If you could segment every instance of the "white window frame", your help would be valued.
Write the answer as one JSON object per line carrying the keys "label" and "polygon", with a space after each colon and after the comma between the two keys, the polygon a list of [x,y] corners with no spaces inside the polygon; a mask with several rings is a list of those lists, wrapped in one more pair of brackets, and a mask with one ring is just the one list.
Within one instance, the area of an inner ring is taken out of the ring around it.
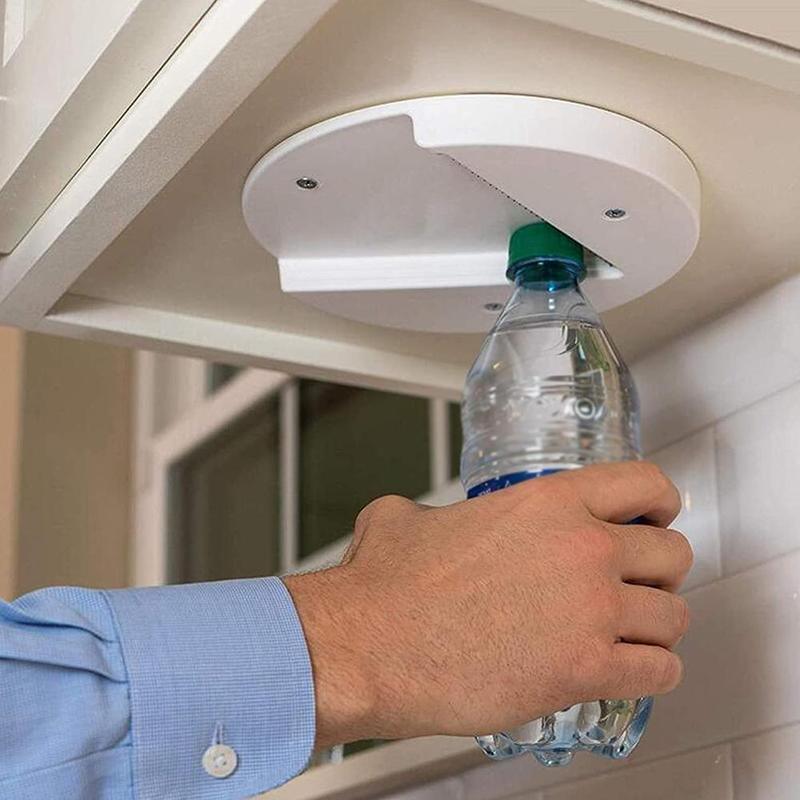
{"label": "white window frame", "polygon": [[[178,415],[161,430],[156,430],[159,389],[155,353],[138,352],[135,361],[135,417],[133,526],[130,581],[134,586],[161,585],[168,580],[168,482],[171,469],[202,444],[221,432],[260,403],[277,395],[279,399],[280,436],[280,573],[314,570],[338,562],[351,539],[346,535],[306,559],[298,559],[299,547],[299,395],[297,379],[284,373],[247,368],[213,394],[206,395],[206,362],[192,359],[174,359],[174,382],[180,395],[176,402]],[[429,402],[430,465],[431,487],[419,500],[432,505],[440,505],[464,498],[460,483],[449,478],[450,452],[448,401],[433,397]]]}

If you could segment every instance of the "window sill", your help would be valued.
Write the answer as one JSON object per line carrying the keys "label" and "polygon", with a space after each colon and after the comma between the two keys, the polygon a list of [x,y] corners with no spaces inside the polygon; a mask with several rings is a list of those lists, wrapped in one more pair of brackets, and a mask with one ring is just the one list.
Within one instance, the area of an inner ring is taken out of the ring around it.
{"label": "window sill", "polygon": [[418,784],[440,779],[486,762],[486,758],[470,738],[437,736],[390,743],[349,757],[339,764],[330,764],[314,768],[280,788],[258,796],[270,800],[357,800],[379,794],[397,791]]}

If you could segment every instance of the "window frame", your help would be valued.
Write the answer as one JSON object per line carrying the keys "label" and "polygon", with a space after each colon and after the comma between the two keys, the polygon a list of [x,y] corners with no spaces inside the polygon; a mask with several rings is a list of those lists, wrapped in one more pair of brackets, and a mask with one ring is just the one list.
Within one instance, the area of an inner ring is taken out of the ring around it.
{"label": "window frame", "polygon": [[[197,448],[220,433],[263,401],[279,394],[280,534],[280,574],[313,570],[338,562],[352,538],[349,534],[308,557],[299,559],[299,380],[285,373],[246,368],[211,395],[206,393],[206,362],[194,359],[176,359],[170,363],[171,399],[176,408],[173,419],[157,431],[160,417],[158,403],[162,388],[156,353],[137,352],[135,360],[133,528],[130,577],[132,586],[161,585],[168,580],[169,475],[173,467]],[[445,398],[428,398],[430,488],[418,500],[434,506],[463,498],[460,484],[450,478],[450,447],[448,402]]]}

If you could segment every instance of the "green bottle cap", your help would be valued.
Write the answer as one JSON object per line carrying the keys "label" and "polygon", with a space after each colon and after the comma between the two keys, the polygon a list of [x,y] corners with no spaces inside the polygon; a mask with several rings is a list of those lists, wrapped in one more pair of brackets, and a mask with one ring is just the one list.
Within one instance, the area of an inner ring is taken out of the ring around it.
{"label": "green bottle cap", "polygon": [[543,266],[559,264],[568,270],[576,280],[582,280],[586,273],[582,246],[577,242],[548,223],[541,221],[521,227],[515,231],[510,238],[507,277],[512,280],[521,267],[539,265]]}

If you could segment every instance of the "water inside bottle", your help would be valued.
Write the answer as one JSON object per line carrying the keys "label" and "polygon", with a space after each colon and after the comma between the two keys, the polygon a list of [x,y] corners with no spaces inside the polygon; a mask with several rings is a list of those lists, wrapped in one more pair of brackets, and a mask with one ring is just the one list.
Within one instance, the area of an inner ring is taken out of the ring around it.
{"label": "water inside bottle", "polygon": [[[516,289],[485,342],[467,378],[462,405],[463,445],[461,467],[462,482],[470,497],[502,489],[514,483],[565,469],[573,469],[594,463],[639,458],[638,398],[631,375],[596,313],[579,289],[580,264],[550,260],[530,264],[515,273]],[[475,738],[490,757],[500,759],[529,752],[547,766],[566,765],[577,750],[588,750],[609,758],[624,758],[640,740],[652,706],[651,698],[612,700],[604,699],[572,706],[514,729]]]}
{"label": "water inside bottle", "polygon": [[465,436],[462,458],[462,478],[473,497],[487,481],[504,475],[572,468],[599,462],[638,458],[638,402],[631,376],[602,326],[576,286],[561,290],[544,308],[553,307],[552,314],[533,313],[543,304],[537,300],[528,311],[511,306],[505,324],[502,315],[494,331],[489,335],[467,379],[461,414]]}

